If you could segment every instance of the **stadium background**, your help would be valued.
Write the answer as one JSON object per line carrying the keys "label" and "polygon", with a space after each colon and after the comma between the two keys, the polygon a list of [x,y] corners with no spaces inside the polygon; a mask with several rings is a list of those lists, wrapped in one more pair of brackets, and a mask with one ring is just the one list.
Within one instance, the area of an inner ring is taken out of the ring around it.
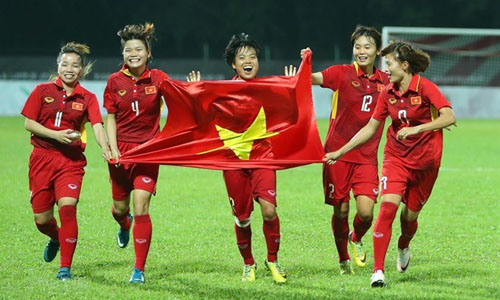
{"label": "stadium background", "polygon": [[[67,41],[83,42],[91,46],[94,69],[84,85],[101,98],[107,76],[119,68],[121,63],[120,46],[116,32],[126,24],[153,22],[157,29],[157,40],[153,46],[153,67],[163,69],[175,79],[183,80],[190,70],[201,70],[204,79],[226,79],[232,76],[232,72],[222,59],[223,50],[232,34],[242,32],[250,33],[263,47],[260,76],[282,74],[284,65],[292,64],[299,65],[299,50],[308,45],[314,50],[313,71],[319,71],[332,64],[351,63],[352,49],[349,41],[351,32],[357,24],[376,26],[380,31],[385,26],[484,28],[500,28],[500,19],[490,17],[490,12],[500,9],[500,2],[487,0],[472,1],[456,0],[407,2],[403,4],[395,0],[350,2],[346,1],[268,1],[264,0],[248,1],[161,1],[157,0],[135,1],[54,1],[29,1],[8,1],[0,13],[0,24],[3,29],[3,41],[0,50],[0,115],[18,115],[28,94],[37,83],[47,80],[51,72],[55,71],[55,57],[60,46]],[[466,69],[481,73],[480,65],[488,66],[492,75],[486,80],[472,74],[471,78],[481,79],[466,86],[488,86],[488,90],[483,89],[471,96],[482,101],[479,105],[469,99],[455,99],[453,92],[444,91],[454,105],[458,116],[468,118],[500,118],[500,106],[494,105],[492,98],[497,98],[500,93],[500,35],[485,43],[492,51],[496,64],[491,65],[491,60],[459,60],[450,70],[451,74],[442,73],[448,78],[455,72]],[[316,111],[318,118],[327,118],[330,110],[329,102],[317,99],[329,99],[330,91],[315,87],[314,92]],[[431,78],[441,86],[448,83]],[[440,65],[431,63],[431,72]],[[464,94],[459,90],[458,95]]]}

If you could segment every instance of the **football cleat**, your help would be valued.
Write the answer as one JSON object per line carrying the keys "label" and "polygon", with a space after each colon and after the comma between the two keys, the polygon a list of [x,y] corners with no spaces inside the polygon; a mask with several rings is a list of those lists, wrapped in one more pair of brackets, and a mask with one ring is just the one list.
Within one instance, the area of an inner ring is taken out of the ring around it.
{"label": "football cleat", "polygon": [[252,264],[254,265],[244,265],[243,269],[243,273],[241,279],[244,282],[254,282],[256,279],[256,264]]}
{"label": "football cleat", "polygon": [[371,276],[371,287],[384,287],[385,285],[385,279],[384,272],[381,270],[376,270]]}
{"label": "football cleat", "polygon": [[350,232],[348,236],[348,240],[351,250],[353,254],[355,264],[359,267],[365,267],[366,265],[366,254],[363,249],[363,245],[361,241],[360,242],[356,242],[352,240],[352,232]]}
{"label": "football cleat", "polygon": [[46,262],[50,262],[53,261],[56,256],[59,249],[60,245],[58,241],[54,241],[51,239],[45,248],[44,253],[44,259]]}
{"label": "football cleat", "polygon": [[58,272],[57,276],[55,277],[61,281],[67,281],[72,279],[72,276],[70,272],[70,268],[66,267],[61,267]]}
{"label": "football cleat", "polygon": [[[128,245],[130,237],[130,228],[129,230],[125,230],[121,228],[120,228],[117,234],[117,243],[120,248],[124,248]],[[128,217],[129,218],[131,223],[132,223],[133,219],[132,213],[131,215],[129,212]]]}
{"label": "football cleat", "polygon": [[410,261],[410,250],[409,248],[401,249],[398,248],[397,264],[397,268],[398,272],[402,273],[406,271],[409,265]]}
{"label": "football cleat", "polygon": [[266,267],[271,273],[273,280],[277,283],[282,284],[287,282],[287,275],[284,269],[278,262],[278,261],[273,262],[269,262],[268,263],[267,258],[264,263]]}
{"label": "football cleat", "polygon": [[339,263],[340,270],[340,274],[343,275],[349,275],[354,274],[354,272],[349,259]]}
{"label": "football cleat", "polygon": [[131,283],[136,284],[134,283],[140,284],[144,284],[145,282],[144,272],[136,268],[134,268],[132,272],[131,277],[129,281],[129,283]]}

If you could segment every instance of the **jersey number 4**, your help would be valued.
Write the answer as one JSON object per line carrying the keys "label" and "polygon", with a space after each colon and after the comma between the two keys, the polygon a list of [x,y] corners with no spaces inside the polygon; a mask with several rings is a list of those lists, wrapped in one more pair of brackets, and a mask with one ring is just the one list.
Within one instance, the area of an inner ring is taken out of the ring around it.
{"label": "jersey number 4", "polygon": [[136,114],[137,117],[139,114],[139,109],[138,105],[139,103],[138,101],[134,101],[131,103],[132,111],[134,111]]}
{"label": "jersey number 4", "polygon": [[373,103],[373,99],[372,95],[366,95],[363,97],[362,108],[361,106],[361,111],[366,112],[370,112],[371,108],[368,106]]}

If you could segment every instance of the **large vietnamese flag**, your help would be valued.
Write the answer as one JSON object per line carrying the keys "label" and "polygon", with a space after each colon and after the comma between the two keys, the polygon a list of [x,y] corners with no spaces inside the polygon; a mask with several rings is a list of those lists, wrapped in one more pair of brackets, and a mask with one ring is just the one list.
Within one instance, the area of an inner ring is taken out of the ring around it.
{"label": "large vietnamese flag", "polygon": [[153,163],[215,169],[267,168],[272,169],[284,169],[317,162],[321,162],[324,152],[317,129],[312,100],[311,83],[311,53],[307,52],[303,59],[297,75],[293,77],[277,76],[260,78],[249,81],[233,80],[186,82],[167,80],[162,84],[161,91],[165,96],[168,109],[168,118],[165,126],[159,135],[146,143],[125,153],[120,159],[120,163]]}

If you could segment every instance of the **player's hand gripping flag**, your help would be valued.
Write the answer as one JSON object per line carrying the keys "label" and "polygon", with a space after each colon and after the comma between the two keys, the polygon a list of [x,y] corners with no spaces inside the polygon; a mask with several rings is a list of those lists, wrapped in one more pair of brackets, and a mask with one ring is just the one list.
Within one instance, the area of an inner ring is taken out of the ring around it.
{"label": "player's hand gripping flag", "polygon": [[120,159],[120,163],[154,163],[216,169],[266,168],[275,169],[289,168],[321,161],[324,153],[317,129],[313,106],[311,88],[311,55],[309,51],[303,59],[297,75],[293,77],[277,76],[260,78],[249,81],[233,80],[186,82],[167,80],[162,84],[161,90],[166,99],[168,110],[168,117],[165,127],[158,136],[144,144],[125,153]]}

